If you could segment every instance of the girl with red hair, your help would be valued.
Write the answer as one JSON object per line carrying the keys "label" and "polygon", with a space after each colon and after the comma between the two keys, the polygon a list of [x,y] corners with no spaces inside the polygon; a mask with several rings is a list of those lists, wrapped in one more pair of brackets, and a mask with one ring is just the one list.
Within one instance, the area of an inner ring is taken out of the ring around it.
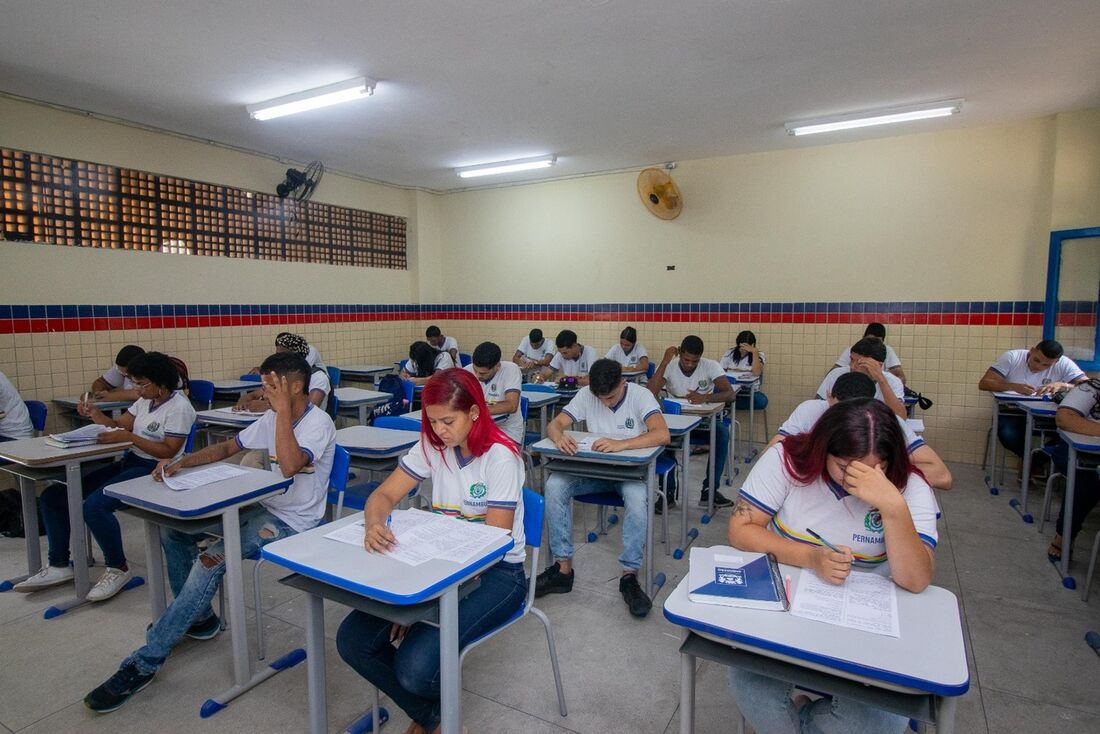
{"label": "girl with red hair", "polygon": [[[398,468],[371,494],[364,511],[366,529],[364,543],[369,552],[386,552],[396,541],[386,522],[394,507],[422,481],[432,479],[432,511],[472,522],[482,522],[511,531],[514,545],[501,562],[481,574],[479,587],[459,602],[459,643],[461,647],[507,620],[522,604],[527,590],[522,496],[524,467],[515,443],[494,423],[475,375],[455,367],[436,373],[427,382],[421,396],[424,416],[420,441],[400,460]],[[440,725],[440,690],[439,629],[420,622],[404,630],[383,619],[355,610],[342,622],[337,635],[337,648],[344,661],[392,699],[412,720],[406,734],[434,732]]]}

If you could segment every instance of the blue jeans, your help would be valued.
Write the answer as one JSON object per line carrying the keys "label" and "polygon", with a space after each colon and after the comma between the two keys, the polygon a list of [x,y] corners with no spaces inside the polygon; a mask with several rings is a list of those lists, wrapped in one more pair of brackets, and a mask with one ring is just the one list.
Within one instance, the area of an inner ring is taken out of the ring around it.
{"label": "blue jeans", "polygon": [[[1100,476],[1095,468],[1084,468],[1077,471],[1075,478],[1073,516],[1071,520],[1071,531],[1074,539],[1080,531],[1085,519],[1100,500]],[[1063,441],[1059,441],[1052,452],[1051,460],[1058,472],[1068,476],[1068,445]],[[1065,511],[1065,498],[1063,498],[1056,526],[1056,532],[1060,534],[1063,527]]]}
{"label": "blue jeans", "polygon": [[[161,667],[174,646],[193,624],[209,619],[214,613],[210,604],[226,571],[223,541],[204,534],[190,534],[162,527],[161,538],[167,563],[168,579],[175,597],[173,601],[147,631],[146,644],[130,655],[122,664],[134,663],[142,674],[154,673]],[[293,534],[294,530],[266,509],[251,512],[241,518],[241,556],[246,558],[268,543]],[[200,553],[198,542],[210,540],[205,549]]]}
{"label": "blue jeans", "polygon": [[[147,475],[156,465],[156,460],[141,458],[128,451],[120,461],[97,469],[82,477],[82,496],[86,498],[84,506],[85,521],[104,553],[106,565],[117,569],[126,565],[119,525],[112,513],[123,505],[119,501],[103,496],[102,487]],[[70,559],[70,526],[68,510],[67,487],[60,483],[52,483],[43,492],[40,498],[41,513],[47,536],[47,558],[49,566],[62,567],[68,566]]]}
{"label": "blue jeans", "polygon": [[550,549],[555,560],[571,560],[573,556],[573,513],[572,500],[574,496],[603,492],[615,492],[621,495],[624,503],[623,538],[623,552],[619,559],[624,571],[638,572],[641,564],[649,515],[646,485],[640,481],[622,481],[584,477],[555,473],[551,473],[546,482],[544,493],[550,536]]}
{"label": "blue jeans", "polygon": [[[353,611],[341,623],[336,639],[337,651],[346,663],[389,697],[414,721],[430,732],[440,725],[440,680],[439,629],[424,623],[413,624],[397,648],[391,641],[391,622],[361,611]],[[479,587],[458,603],[459,644],[461,648],[504,623],[522,606],[527,588],[523,564],[501,562],[481,574]]]}
{"label": "blue jeans", "polygon": [[[723,420],[722,416],[717,416],[716,423],[715,449],[716,453],[714,457],[715,471],[718,477],[722,477],[728,459],[730,436],[730,427]],[[709,459],[706,464],[707,468],[702,486],[705,491],[710,485],[710,464]],[[682,496],[687,497],[686,488]],[[710,446],[709,441],[705,444]],[[692,432],[693,436],[698,434]]]}
{"label": "blue jeans", "polygon": [[731,692],[741,713],[758,734],[848,734],[856,731],[862,734],[900,734],[907,729],[908,718],[844,698],[823,698],[806,705],[800,710],[796,709],[790,697],[794,687],[791,683],[731,667],[729,678]]}

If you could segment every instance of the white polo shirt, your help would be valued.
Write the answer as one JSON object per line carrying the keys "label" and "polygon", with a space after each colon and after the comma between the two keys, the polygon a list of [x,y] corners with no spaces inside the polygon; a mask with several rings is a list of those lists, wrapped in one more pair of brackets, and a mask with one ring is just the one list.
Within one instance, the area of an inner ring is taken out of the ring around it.
{"label": "white polo shirt", "polygon": [[[816,396],[824,401],[831,391],[834,384],[840,376],[851,371],[850,367],[836,367],[827,374],[817,390]],[[900,400],[904,402],[904,385],[898,377],[884,370],[884,376],[894,395]],[[876,383],[875,399],[883,400],[883,394],[877,382]]]}
{"label": "white polo shirt", "polygon": [[322,369],[326,369],[326,366],[317,349],[313,345],[309,345],[307,354],[305,358],[308,364],[311,368],[318,367]]}
{"label": "white polo shirt", "polygon": [[1068,409],[1094,422],[1100,422],[1100,393],[1091,385],[1087,383],[1081,383],[1068,392],[1062,400],[1059,407]]}
{"label": "white polo shirt", "polygon": [[679,358],[671,361],[667,366],[664,373],[665,381],[665,389],[670,396],[683,398],[687,396],[689,392],[694,391],[700,394],[711,394],[716,391],[715,380],[721,377],[725,377],[725,372],[717,361],[702,357],[691,375],[685,375],[681,368]]}
{"label": "white polo shirt", "polygon": [[[259,502],[298,533],[315,526],[323,519],[334,455],[336,430],[331,418],[321,409],[309,403],[305,412],[293,426],[293,432],[299,446],[308,455],[309,463],[294,476],[292,484],[285,493],[263,499]],[[267,451],[273,469],[278,463],[275,432],[276,424],[276,412],[269,409],[263,416],[240,432],[235,439],[241,449],[261,449]]]}
{"label": "white polo shirt", "polygon": [[321,410],[326,410],[332,389],[327,370],[323,369],[315,369],[311,372],[309,384],[307,393],[316,390],[320,390],[324,392],[325,396],[320,406]]}
{"label": "white polo shirt", "polygon": [[565,359],[560,352],[556,353],[548,366],[554,371],[561,371],[565,376],[586,377],[592,364],[598,359],[598,354],[591,346],[583,345],[581,352],[576,359],[570,360]]}
{"label": "white polo shirt", "polygon": [[[787,436],[810,432],[824,413],[831,407],[827,400],[814,398],[800,403],[778,430],[780,435]],[[922,446],[926,445],[923,439],[910,429],[905,420],[899,417],[898,422],[904,435],[907,449],[910,454]]]}
{"label": "white polo shirt", "polygon": [[545,358],[546,356],[554,353],[554,344],[552,340],[544,337],[538,348],[533,347],[528,336],[524,336],[516,349],[521,355],[530,360],[538,362]]}
{"label": "white polo shirt", "polygon": [[4,417],[0,417],[0,436],[14,439],[34,437],[34,431],[28,410],[18,391],[6,376],[0,371],[0,412],[4,413]]}
{"label": "white polo shirt", "polygon": [[[442,351],[436,357],[434,364],[434,371],[452,368],[456,366],[448,351]],[[403,368],[409,375],[415,377],[420,376],[417,372],[417,365],[411,358],[405,361]]]}
{"label": "white polo shirt", "polygon": [[[514,362],[506,362],[502,360],[499,364],[499,369],[488,382],[480,381],[486,402],[490,404],[501,402],[511,393],[520,394],[522,387],[522,370]],[[519,445],[523,445],[525,429],[518,399],[517,408],[500,425],[501,429]],[[475,375],[473,364],[465,366],[465,370]]]}
{"label": "white polo shirt", "polygon": [[637,370],[640,360],[649,356],[646,349],[641,343],[636,343],[629,354],[625,353],[620,344],[616,344],[606,353],[605,358],[619,362],[625,369],[632,370]]}
{"label": "white polo shirt", "polygon": [[1030,349],[1016,349],[1005,352],[991,365],[991,369],[998,373],[1008,382],[1026,384],[1035,389],[1052,382],[1065,382],[1070,383],[1086,375],[1070,358],[1063,355],[1048,368],[1038,372],[1033,372],[1026,366]]}
{"label": "white polo shirt", "polygon": [[[751,355],[747,354],[743,355],[739,360],[734,360],[734,354],[736,347],[727,351],[720,361],[720,365],[725,371],[742,372],[752,372],[753,364],[750,360]],[[755,358],[759,359],[761,365],[766,364],[765,355],[763,351],[758,351]]]}
{"label": "white polo shirt", "polygon": [[562,410],[576,422],[585,421],[589,432],[619,439],[633,438],[647,432],[646,421],[651,415],[661,413],[661,408],[656,399],[648,389],[633,383],[626,383],[626,390],[622,399],[619,403],[611,407],[604,405],[587,387],[579,391]]}
{"label": "white polo shirt", "polygon": [[[852,549],[856,566],[877,567],[887,561],[883,521],[877,509],[850,494],[830,479],[817,478],[807,485],[800,484],[787,473],[783,463],[784,447],[782,443],[766,451],[752,468],[740,492],[740,498],[772,517],[769,528],[781,537],[811,545],[822,545],[805,531],[809,527],[834,545],[844,545]],[[934,550],[937,544],[936,507],[932,490],[918,474],[912,473],[902,494],[921,541]]]}
{"label": "white polo shirt", "polygon": [[[126,411],[134,417],[133,434],[148,440],[163,443],[167,436],[187,438],[195,421],[196,413],[189,400],[182,392],[176,391],[163,403],[154,407],[151,400],[143,398],[135,401]],[[155,460],[159,459],[143,451],[135,445],[130,449],[134,454],[144,459]],[[185,449],[182,444],[174,456],[178,456]]]}
{"label": "white polo shirt", "polygon": [[[886,358],[883,364],[884,370],[889,370],[902,365],[901,361],[894,350],[888,345],[886,345]],[[845,349],[835,361],[835,366],[848,367],[851,365],[851,347]]]}
{"label": "white polo shirt", "polygon": [[443,336],[443,344],[438,348],[445,352],[453,349],[457,352],[459,347],[456,338],[449,336]]}
{"label": "white polo shirt", "polygon": [[463,456],[458,448],[437,450],[421,439],[399,461],[399,467],[417,482],[432,479],[432,512],[484,524],[488,508],[514,510],[512,530],[513,546],[503,559],[510,563],[523,563],[526,556],[523,517],[522,489],[524,480],[524,461],[506,446],[495,442],[481,457]]}
{"label": "white polo shirt", "polygon": [[119,369],[117,365],[112,365],[107,371],[102,374],[101,378],[115,390],[129,390],[134,389],[134,385],[128,376],[124,375]]}

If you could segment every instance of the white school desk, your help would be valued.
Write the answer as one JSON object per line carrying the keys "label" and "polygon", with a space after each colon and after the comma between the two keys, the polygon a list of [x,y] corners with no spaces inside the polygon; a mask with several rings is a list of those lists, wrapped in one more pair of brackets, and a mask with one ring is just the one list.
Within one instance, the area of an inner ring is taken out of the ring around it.
{"label": "white school desk", "polygon": [[[997,457],[999,442],[998,433],[1000,415],[1016,407],[1025,402],[1052,402],[1049,396],[1040,397],[1032,395],[1024,395],[1011,391],[1005,392],[993,392],[992,425],[987,453],[989,460],[989,473],[985,478],[991,494],[999,494],[997,475]],[[1003,471],[1002,469],[1000,482],[1004,481]]]}
{"label": "white school desk", "polygon": [[[957,600],[951,592],[931,585],[919,595],[897,589],[900,637],[894,638],[801,618],[789,613],[694,603],[688,599],[688,578],[684,578],[664,603],[664,616],[684,630],[681,658],[680,733],[691,734],[694,730],[695,662],[701,658],[787,681],[806,688],[853,699],[918,720],[936,724],[938,734],[952,734],[957,698],[969,689],[969,677]],[[782,572],[791,575],[795,598],[800,569],[783,565]]]}
{"label": "white school desk", "polygon": [[372,384],[376,383],[381,376],[388,374],[393,373],[394,367],[373,365],[351,365],[344,367],[339,367],[342,380],[371,382]]}
{"label": "white school desk", "polygon": [[[1071,532],[1076,476],[1082,453],[1100,459],[1100,437],[1057,429],[1057,433],[1068,445],[1067,469],[1065,487],[1065,505],[1062,532],[1062,553],[1060,570],[1063,578],[1063,586],[1070,589],[1075,588],[1075,580],[1068,574],[1072,543]],[[0,453],[3,450],[0,444]]]}
{"label": "white school desk", "polygon": [[258,381],[251,381],[235,379],[228,379],[226,380],[217,380],[213,381],[215,394],[223,398],[236,399],[239,395],[253,390],[262,389],[262,382]]}
{"label": "white school desk", "polygon": [[[18,477],[22,503],[29,576],[41,569],[36,498],[34,487],[36,480],[58,480],[66,482],[70,532],[70,549],[74,570],[75,596],[47,608],[44,619],[51,619],[85,603],[90,587],[87,554],[85,550],[81,464],[87,461],[118,456],[131,447],[131,443],[94,444],[72,448],[58,448],[47,443],[44,436],[0,443],[0,458],[12,463],[0,465],[0,469]],[[23,581],[28,575],[5,582],[4,586]],[[140,585],[143,581],[139,578],[136,582],[131,581],[127,588]],[[50,469],[64,468],[63,477]]]}
{"label": "white school desk", "polygon": [[549,421],[549,413],[552,408],[559,401],[559,396],[555,393],[551,393],[539,391],[521,390],[521,397],[528,399],[529,416],[531,409],[539,409],[539,415],[540,435],[545,437],[546,433],[547,425]]}
{"label": "white school desk", "polygon": [[1033,517],[1027,510],[1028,495],[1031,477],[1033,433],[1038,430],[1042,436],[1055,430],[1054,419],[1058,407],[1057,403],[1045,401],[1028,401],[1017,404],[1019,408],[1024,411],[1026,417],[1025,422],[1024,447],[1019,498],[1010,500],[1010,505],[1020,513],[1024,523],[1033,523]]}
{"label": "white school desk", "polygon": [[336,443],[347,451],[351,458],[352,465],[373,472],[389,472],[396,466],[396,459],[406,453],[420,438],[419,432],[382,428],[371,426],[352,426],[336,431]]}
{"label": "white school desk", "polygon": [[359,425],[366,425],[368,418],[368,414],[372,406],[387,402],[393,397],[389,393],[375,391],[352,387],[339,387],[334,390],[340,409],[357,409]]}
{"label": "white school desk", "polygon": [[[105,487],[104,494],[144,512],[128,511],[144,520],[147,568],[150,580],[150,601],[153,620],[159,619],[165,608],[163,556],[159,526],[163,525],[191,533],[207,532],[211,524],[194,521],[217,519],[211,530],[223,538],[226,569],[223,579],[227,597],[229,629],[233,654],[234,686],[203,703],[200,712],[204,718],[224,708],[229,702],[283,669],[300,661],[300,653],[284,656],[253,676],[249,661],[240,536],[240,508],[285,491],[293,481],[279,472],[236,466],[248,474],[187,490],[175,491],[156,481],[150,475]],[[199,471],[202,466],[183,470],[181,474]]]}
{"label": "white school desk", "polygon": [[[401,416],[408,419],[419,422],[423,421],[423,410],[417,410],[415,411],[411,411]],[[494,421],[499,424],[506,420],[508,418],[508,414],[497,414],[492,416]]]}
{"label": "white school desk", "polygon": [[[716,425],[720,415],[727,405],[726,403],[703,403],[697,404],[681,403],[682,414],[697,416],[707,420],[709,429],[708,475],[711,479],[708,495],[707,511],[701,518],[702,524],[708,524],[714,515],[714,494],[721,485],[721,478],[715,478]],[[736,423],[731,419],[731,433],[730,440],[731,446],[736,439]],[[687,502],[687,487],[681,493],[683,501]],[[732,463],[727,460],[727,470],[732,473]]]}
{"label": "white school desk", "polygon": [[429,614],[438,609],[442,730],[446,734],[458,734],[461,729],[461,674],[459,660],[458,604],[459,585],[498,562],[514,544],[510,535],[500,538],[465,564],[436,559],[417,566],[411,566],[383,555],[369,553],[362,548],[323,537],[342,525],[356,522],[360,517],[352,516],[266,545],[261,552],[263,558],[299,574],[282,581],[309,594],[306,626],[310,730],[315,734],[328,733],[325,681],[325,647],[323,602],[326,598],[405,625],[432,618]]}
{"label": "white school desk", "polygon": [[[682,480],[680,490],[681,527],[680,544],[674,552],[674,556],[678,561],[686,553],[691,541],[698,537],[698,531],[694,529],[690,530],[691,538],[689,542],[687,489],[690,485],[690,435],[692,431],[700,426],[702,422],[702,417],[695,415],[681,415],[662,413],[674,445],[678,449],[680,466],[682,470]],[[669,512],[667,496],[664,511]]]}
{"label": "white school desk", "polygon": [[[546,472],[552,474],[556,472],[577,476],[619,481],[624,480],[644,481],[646,485],[646,540],[644,552],[645,578],[644,591],[652,598],[664,583],[664,574],[654,574],[652,545],[653,537],[653,501],[656,484],[655,466],[657,457],[665,450],[664,446],[605,453],[584,451],[571,456],[560,451],[551,439],[545,438],[532,445],[533,452],[542,454]],[[578,439],[591,436],[598,438],[601,434],[568,430],[564,433]]]}
{"label": "white school desk", "polygon": [[219,409],[211,409],[196,412],[196,422],[201,426],[222,426],[242,429],[259,419],[259,416],[251,415],[247,413],[230,412]]}
{"label": "white school desk", "polygon": [[[119,418],[124,410],[128,408],[132,405],[133,401],[129,400],[112,400],[110,401],[96,401],[95,404],[98,409],[105,413],[109,413],[113,419]],[[71,398],[55,398],[52,400],[59,408],[70,411],[75,413],[81,397],[73,397]]]}

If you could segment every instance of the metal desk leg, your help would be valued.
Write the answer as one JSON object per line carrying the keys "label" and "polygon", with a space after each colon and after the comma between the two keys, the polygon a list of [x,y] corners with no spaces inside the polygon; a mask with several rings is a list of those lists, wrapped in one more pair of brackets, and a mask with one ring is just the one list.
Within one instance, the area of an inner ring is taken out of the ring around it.
{"label": "metal desk leg", "polygon": [[368,404],[363,404],[358,407],[358,417],[360,425],[367,425],[368,415]]}
{"label": "metal desk leg", "polygon": [[451,585],[439,599],[440,617],[441,704],[442,734],[459,734],[461,730],[461,673],[459,661],[458,604],[457,585]]}
{"label": "metal desk leg", "polygon": [[1061,571],[1063,587],[1070,589],[1074,589],[1076,585],[1073,577],[1069,575],[1069,565],[1071,553],[1072,541],[1071,531],[1076,477],[1078,460],[1077,449],[1069,442],[1065,491],[1064,514],[1062,532],[1062,544]]}
{"label": "metal desk leg", "polygon": [[680,734],[694,734],[695,682],[696,658],[691,655],[681,652],[681,686],[680,709]]}
{"label": "metal desk leg", "polygon": [[709,479],[707,509],[707,513],[703,515],[701,521],[704,525],[709,523],[714,514],[714,501],[715,493],[720,484],[715,475],[716,428],[717,414],[712,412],[709,419],[710,438],[709,436],[709,451],[708,456],[709,468],[708,475]]}
{"label": "metal desk leg", "polygon": [[34,488],[34,481],[22,476],[17,476],[20,493],[28,573],[16,576],[0,582],[0,592],[11,590],[15,584],[19,583],[36,574],[41,568],[41,555],[38,531],[37,503]]}
{"label": "metal desk leg", "polygon": [[757,389],[755,382],[750,388],[749,399],[749,411],[750,415],[748,436],[746,440],[746,458],[749,458],[749,454],[752,450],[755,437],[754,425],[755,415],[755,396]]}
{"label": "metal desk leg", "polygon": [[165,593],[165,577],[163,565],[163,552],[161,544],[160,526],[146,519],[143,523],[145,536],[147,570],[149,578],[149,590],[152,620],[156,620],[162,615],[166,608]]}
{"label": "metal desk leg", "polygon": [[48,608],[44,614],[44,619],[51,619],[61,615],[67,611],[87,603],[86,597],[90,588],[88,561],[85,543],[85,528],[83,516],[82,480],[79,461],[65,464],[68,508],[70,524],[70,549],[74,570],[75,595]]}
{"label": "metal desk leg", "polygon": [[680,462],[682,469],[682,479],[680,490],[681,529],[680,546],[673,553],[673,557],[679,561],[687,552],[689,546],[698,537],[699,531],[695,528],[688,529],[689,502],[690,472],[690,439],[692,431],[688,431],[682,438],[680,449]]}
{"label": "metal desk leg", "polygon": [[992,426],[991,430],[989,447],[987,454],[989,457],[989,471],[985,478],[991,494],[995,495],[999,493],[996,476],[997,462],[997,453],[1000,405],[996,399],[993,399],[993,405]]}
{"label": "metal desk leg", "polygon": [[326,734],[328,730],[325,670],[324,601],[321,596],[310,594],[307,601],[306,621],[307,671],[310,726],[311,734]]}
{"label": "metal desk leg", "polygon": [[1023,460],[1021,475],[1020,494],[1019,498],[1010,500],[1010,505],[1020,513],[1025,523],[1030,523],[1034,520],[1027,510],[1027,498],[1030,482],[1030,476],[1032,464],[1032,445],[1034,425],[1034,417],[1030,411],[1025,411],[1025,434]]}
{"label": "metal desk leg", "polygon": [[[652,599],[664,584],[666,579],[663,573],[655,574],[653,566],[654,558],[653,548],[654,520],[654,515],[648,508],[652,508],[656,487],[656,475],[655,471],[656,457],[648,464],[646,484],[647,488],[646,497],[647,518],[646,531],[646,544],[644,556],[644,562],[646,566],[645,584],[644,589],[647,595]],[[667,497],[665,511],[668,512]]]}
{"label": "metal desk leg", "polygon": [[958,697],[936,697],[936,720],[935,725],[937,734],[954,734],[955,726],[955,721]]}

